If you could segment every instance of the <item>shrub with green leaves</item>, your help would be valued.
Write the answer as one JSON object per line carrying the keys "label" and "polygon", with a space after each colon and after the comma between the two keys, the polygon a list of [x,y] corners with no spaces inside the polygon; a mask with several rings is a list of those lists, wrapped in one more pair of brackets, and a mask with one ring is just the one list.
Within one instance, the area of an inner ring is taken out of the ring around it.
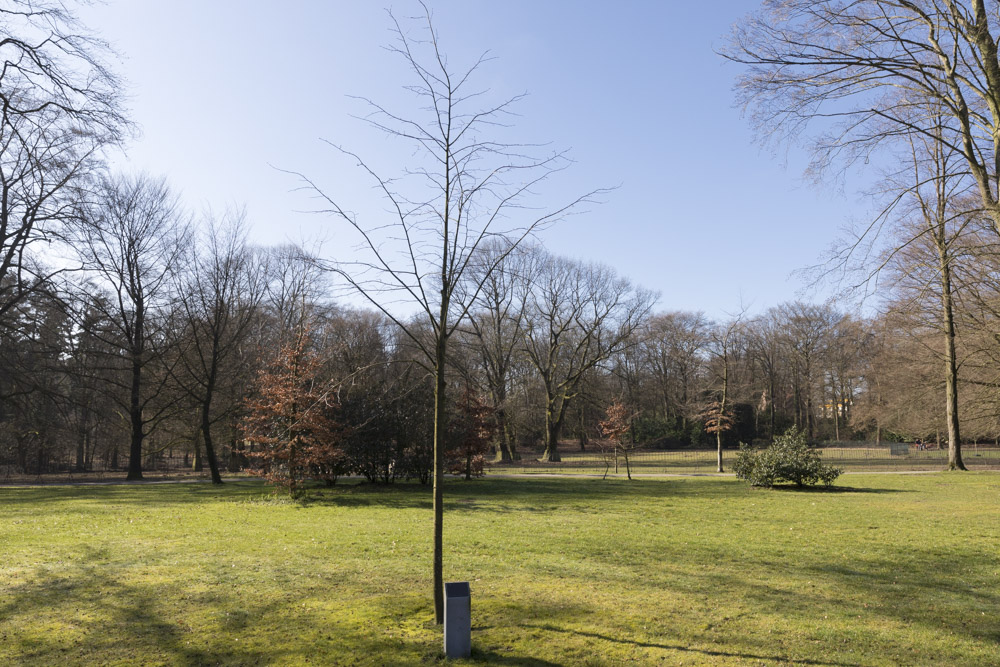
{"label": "shrub with green leaves", "polygon": [[770,487],[783,482],[804,486],[822,483],[829,487],[843,471],[830,465],[823,464],[818,451],[808,445],[803,432],[793,428],[776,437],[771,445],[764,449],[758,449],[741,443],[733,468],[738,478],[746,480],[753,486]]}

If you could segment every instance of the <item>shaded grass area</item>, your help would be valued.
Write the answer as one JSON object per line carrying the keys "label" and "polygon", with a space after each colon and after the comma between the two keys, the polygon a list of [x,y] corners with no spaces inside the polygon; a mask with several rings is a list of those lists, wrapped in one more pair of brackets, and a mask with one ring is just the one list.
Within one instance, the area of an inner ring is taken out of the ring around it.
{"label": "shaded grass area", "polygon": [[[642,480],[555,479],[448,481],[445,579],[472,582],[474,663],[513,665],[613,664],[630,661],[642,664],[1000,665],[1000,474],[984,472],[909,476],[853,475],[834,491],[755,490],[727,477]],[[386,488],[358,485],[316,490],[304,505],[272,499],[257,482],[237,482],[221,488],[199,485],[0,489],[0,664],[423,664],[440,659],[440,629],[433,624],[430,591],[430,490],[413,484]]]}

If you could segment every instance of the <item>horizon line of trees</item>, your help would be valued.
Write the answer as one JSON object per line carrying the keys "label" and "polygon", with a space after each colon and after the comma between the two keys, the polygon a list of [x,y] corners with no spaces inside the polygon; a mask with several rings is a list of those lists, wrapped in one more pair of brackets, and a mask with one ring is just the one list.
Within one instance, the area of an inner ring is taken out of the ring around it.
{"label": "horizon line of trees", "polygon": [[[244,426],[250,404],[261,399],[257,381],[289,341],[303,335],[318,364],[313,381],[338,426],[335,446],[342,470],[384,483],[403,478],[430,480],[433,385],[415,344],[381,313],[329,303],[327,277],[308,254],[295,247],[257,248],[248,244],[246,218],[237,210],[194,226],[163,181],[138,176],[103,182],[107,210],[78,223],[72,233],[81,268],[35,285],[0,319],[5,343],[0,351],[0,461],[8,473],[128,469],[130,473],[180,459],[218,479],[222,471],[252,468],[257,447]],[[586,448],[597,438],[608,407],[619,402],[632,414],[627,438],[646,447],[736,447],[738,442],[767,441],[791,426],[804,430],[810,441],[921,439],[940,442],[946,424],[935,327],[923,323],[904,282],[886,314],[864,320],[827,305],[790,302],[750,318],[744,314],[716,324],[697,312],[651,312],[655,297],[605,266],[559,258],[535,244],[508,250],[492,244],[483,253],[507,252],[456,333],[446,379],[456,397],[470,392],[484,404],[491,437],[471,458],[504,462],[527,456],[555,462],[566,448]],[[984,379],[995,365],[996,341],[963,313],[958,337],[964,390],[960,407],[966,438],[995,440],[1000,432],[995,395]],[[450,411],[457,429],[462,416],[457,397]],[[713,432],[725,392],[724,427]]]}
{"label": "horizon line of trees", "polygon": [[[740,84],[762,130],[798,134],[833,89],[863,101],[882,70],[891,79],[909,67],[938,77],[903,87],[904,97],[879,98],[874,117],[865,105],[843,109],[850,144],[822,135],[815,147],[818,170],[884,150],[889,157],[874,200],[886,203],[875,221],[848,242],[833,261],[879,291],[881,315],[864,319],[821,304],[788,302],[753,318],[743,313],[716,324],[699,313],[653,313],[656,296],[603,265],[558,257],[530,243],[531,232],[559,218],[598,191],[505,230],[490,226],[520,207],[519,197],[565,166],[561,152],[536,160],[477,135],[478,124],[434,140],[434,120],[416,140],[431,153],[445,148],[444,188],[429,201],[415,198],[359,161],[401,217],[394,223],[410,240],[410,266],[387,263],[380,241],[317,184],[301,176],[334,216],[368,239],[372,261],[328,262],[292,246],[254,248],[243,211],[191,216],[163,178],[111,173],[106,157],[123,148],[133,129],[123,109],[121,84],[107,63],[115,55],[60,2],[16,0],[0,12],[6,66],[0,80],[0,465],[17,472],[127,468],[131,480],[176,452],[221,483],[220,470],[250,466],[272,436],[253,437],[246,415],[264,399],[259,381],[288,341],[309,333],[304,344],[319,361],[315,379],[338,427],[328,431],[347,469],[384,482],[406,475],[426,480],[442,472],[437,444],[451,440],[462,401],[490,424],[491,456],[503,463],[527,454],[556,462],[565,446],[588,447],[613,403],[630,415],[629,439],[654,446],[713,446],[732,446],[738,441],[767,440],[791,425],[803,429],[810,440],[917,438],[949,441],[951,467],[962,468],[961,441],[998,437],[1000,273],[994,137],[992,100],[1000,81],[961,73],[981,66],[970,54],[986,47],[992,24],[980,9],[907,3],[908,19],[867,13],[879,0],[845,6],[824,0],[782,0],[739,25],[726,56],[748,67]],[[398,52],[424,76],[425,93],[457,105],[448,76],[422,69],[397,22]],[[374,312],[340,307],[328,300],[329,276],[338,276],[370,298]],[[413,139],[398,117],[373,103],[372,123],[398,138]],[[853,41],[839,43],[845,65],[815,44],[841,39],[825,26],[853,24]],[[395,294],[411,295],[422,312],[402,319],[384,304]],[[969,57],[948,66],[942,43],[925,43],[926,27],[942,28],[952,51]],[[497,173],[535,172],[522,186],[492,181]],[[893,61],[896,33],[922,47]],[[491,212],[478,228],[463,212],[476,213],[475,196]],[[474,155],[501,160],[495,169],[478,172]],[[435,256],[440,222],[445,221],[443,256]],[[440,56],[428,13],[429,46]],[[852,54],[866,49],[879,57],[867,61]],[[443,106],[438,112],[484,121]],[[515,97],[486,113],[503,112]]]}

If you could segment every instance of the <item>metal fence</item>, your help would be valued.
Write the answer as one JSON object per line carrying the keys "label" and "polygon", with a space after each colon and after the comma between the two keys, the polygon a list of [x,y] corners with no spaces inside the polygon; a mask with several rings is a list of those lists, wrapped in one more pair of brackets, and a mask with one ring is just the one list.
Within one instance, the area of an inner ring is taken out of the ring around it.
{"label": "metal fence", "polygon": [[[816,448],[825,462],[851,472],[876,471],[923,471],[944,469],[947,465],[947,448],[922,449],[914,445],[903,443],[837,443]],[[506,463],[489,462],[486,472],[496,474],[564,473],[579,474],[604,474],[605,470],[612,473],[625,474],[625,461],[623,456],[606,456],[594,445],[582,451],[568,444],[560,449],[561,462],[541,462],[542,450],[521,450],[521,459]],[[628,453],[630,469],[636,474],[708,473],[716,471],[716,451],[711,449],[656,450],[637,449]],[[962,446],[963,461],[969,469],[1000,468],[1000,446],[971,444]],[[730,471],[737,451],[728,449],[723,452],[724,467]]]}

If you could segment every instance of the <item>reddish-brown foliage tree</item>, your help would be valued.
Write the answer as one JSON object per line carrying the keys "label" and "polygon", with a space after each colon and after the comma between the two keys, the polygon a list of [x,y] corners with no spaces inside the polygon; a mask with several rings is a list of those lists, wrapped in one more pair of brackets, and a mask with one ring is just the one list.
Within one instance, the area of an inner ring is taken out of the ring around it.
{"label": "reddish-brown foliage tree", "polygon": [[631,479],[629,458],[628,453],[632,447],[626,436],[631,428],[631,422],[637,413],[630,412],[626,405],[619,400],[615,400],[606,410],[606,419],[599,422],[598,426],[603,436],[608,439],[610,447],[603,447],[606,466],[605,477],[613,459],[617,474],[619,454],[624,457],[628,479]]}
{"label": "reddish-brown foliage tree", "polygon": [[497,427],[492,408],[484,398],[467,385],[458,403],[456,416],[452,423],[453,446],[448,453],[449,472],[453,474],[464,474],[466,480],[484,475],[484,465],[485,455],[492,450],[492,442]]}
{"label": "reddish-brown foliage tree", "polygon": [[344,455],[340,442],[341,431],[329,415],[334,406],[316,385],[320,362],[315,353],[308,349],[308,332],[302,331],[293,341],[282,347],[274,361],[258,375],[253,396],[247,402],[247,415],[243,422],[244,437],[252,444],[252,451],[247,455],[258,464],[247,471],[262,477],[281,488],[285,488],[294,498],[301,493],[301,482],[307,479],[320,479],[331,484],[342,471]]}
{"label": "reddish-brown foliage tree", "polygon": [[711,434],[724,433],[732,429],[734,425],[733,417],[727,412],[723,411],[721,402],[715,401],[710,404],[699,416],[704,420],[706,432]]}

